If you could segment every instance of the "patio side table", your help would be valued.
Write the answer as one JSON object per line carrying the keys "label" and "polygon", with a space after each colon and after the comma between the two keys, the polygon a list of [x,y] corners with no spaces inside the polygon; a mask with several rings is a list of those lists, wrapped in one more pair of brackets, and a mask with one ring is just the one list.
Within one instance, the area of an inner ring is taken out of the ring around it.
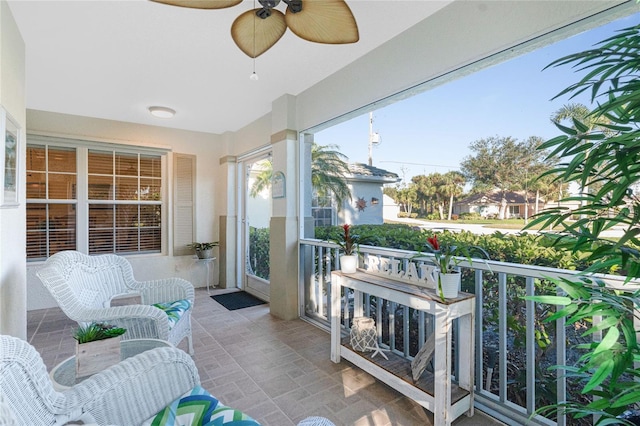
{"label": "patio side table", "polygon": [[[474,415],[474,356],[475,340],[474,335],[475,295],[459,292],[458,297],[442,301],[434,290],[397,280],[378,274],[367,273],[359,269],[356,273],[346,274],[336,270],[331,273],[331,360],[337,364],[343,358],[415,401],[434,414],[434,425],[448,426],[462,414]],[[413,381],[410,361],[392,351],[388,352],[388,360],[381,357],[373,358],[350,347],[349,337],[342,336],[341,316],[344,309],[345,323],[348,323],[349,309],[340,302],[347,296],[347,289],[353,289],[353,317],[363,316],[365,295],[376,296],[432,315],[435,323],[433,338],[435,343],[433,357],[433,373],[425,372],[417,381]],[[454,320],[457,320],[457,336],[459,361],[456,381],[452,381],[452,332]]]}
{"label": "patio side table", "polygon": [[[54,388],[59,391],[67,389],[87,378],[88,376],[80,378],[76,377],[76,358],[74,354],[57,365],[51,370],[50,375]],[[173,345],[168,341],[157,339],[132,339],[121,341],[120,347],[122,360],[132,357],[148,350],[160,347],[172,347]]]}

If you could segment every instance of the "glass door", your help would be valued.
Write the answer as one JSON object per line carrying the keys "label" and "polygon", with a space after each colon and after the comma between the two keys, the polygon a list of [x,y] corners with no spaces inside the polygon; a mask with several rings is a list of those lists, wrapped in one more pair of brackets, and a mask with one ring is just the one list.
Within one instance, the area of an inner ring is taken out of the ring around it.
{"label": "glass door", "polygon": [[270,266],[269,255],[270,233],[270,223],[272,207],[271,198],[271,183],[272,165],[270,153],[246,159],[243,163],[244,179],[242,215],[243,253],[243,262],[244,266],[243,281],[245,291],[261,299],[268,301],[270,292],[269,281]]}

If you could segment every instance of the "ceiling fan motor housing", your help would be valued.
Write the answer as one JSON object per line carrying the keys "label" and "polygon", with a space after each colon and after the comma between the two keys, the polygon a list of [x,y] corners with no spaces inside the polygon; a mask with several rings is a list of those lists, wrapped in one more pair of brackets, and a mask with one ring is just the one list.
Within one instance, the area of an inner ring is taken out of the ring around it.
{"label": "ceiling fan motor housing", "polygon": [[[259,0],[260,5],[263,5],[262,9],[256,11],[256,15],[262,19],[265,19],[272,15],[271,9],[275,8],[279,4],[281,0]],[[287,10],[293,13],[299,13],[302,9],[302,0],[283,0],[287,5]]]}
{"label": "ceiling fan motor housing", "polygon": [[268,8],[270,9],[276,7],[280,2],[280,0],[259,0],[259,2],[264,8]]}
{"label": "ceiling fan motor housing", "polygon": [[292,12],[293,13],[297,13],[301,11],[302,9],[302,0],[283,0],[288,6],[288,10]]}

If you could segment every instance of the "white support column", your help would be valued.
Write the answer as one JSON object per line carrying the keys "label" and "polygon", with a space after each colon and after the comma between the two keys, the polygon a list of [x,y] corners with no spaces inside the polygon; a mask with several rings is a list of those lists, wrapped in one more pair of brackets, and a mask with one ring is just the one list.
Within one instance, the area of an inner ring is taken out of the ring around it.
{"label": "white support column", "polygon": [[273,174],[281,173],[284,192],[272,200],[272,216],[270,226],[270,308],[273,315],[286,320],[293,319],[299,317],[298,306],[298,267],[299,263],[297,206],[297,132],[287,130],[272,136],[273,168]]}

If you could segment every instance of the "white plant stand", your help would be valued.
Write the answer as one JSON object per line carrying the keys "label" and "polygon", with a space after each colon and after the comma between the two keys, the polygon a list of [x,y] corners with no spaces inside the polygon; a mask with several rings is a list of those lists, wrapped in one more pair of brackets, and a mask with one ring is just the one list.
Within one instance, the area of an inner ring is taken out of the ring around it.
{"label": "white plant stand", "polygon": [[215,265],[216,257],[209,257],[207,258],[201,258],[203,259],[198,258],[197,257],[196,262],[201,263],[205,263],[206,271],[206,277],[207,293],[210,294],[210,286],[212,271],[215,267]]}
{"label": "white plant stand", "polygon": [[[370,274],[360,270],[352,274],[344,274],[339,271],[332,272],[331,277],[332,304],[331,309],[331,360],[336,363],[344,358],[393,388],[411,398],[434,414],[434,424],[448,426],[462,414],[473,415],[474,385],[474,337],[475,295],[460,292],[458,297],[442,302],[434,290],[378,275]],[[372,359],[350,348],[348,336],[343,339],[341,325],[341,312],[342,288],[350,288],[354,290],[354,317],[363,316],[363,294],[377,296],[433,315],[435,320],[433,373],[425,373],[419,381],[413,382],[410,361],[393,353],[389,353],[389,360],[378,358]],[[458,350],[459,361],[457,382],[453,383],[451,374],[452,366],[452,325],[454,319],[458,319],[459,344],[464,350]]]}

